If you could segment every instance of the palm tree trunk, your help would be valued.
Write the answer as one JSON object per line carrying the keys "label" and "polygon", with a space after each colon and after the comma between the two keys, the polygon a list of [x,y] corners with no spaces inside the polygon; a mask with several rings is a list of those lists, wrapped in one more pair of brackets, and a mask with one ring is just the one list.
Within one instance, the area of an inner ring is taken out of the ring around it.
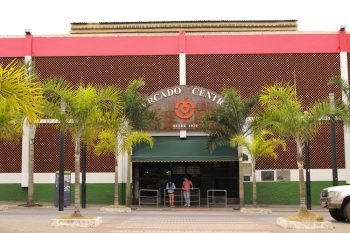
{"label": "palm tree trunk", "polygon": [[[118,152],[119,145],[116,146],[115,161],[115,178],[114,195],[114,205],[119,205],[119,197],[118,180],[118,164],[119,150]],[[118,141],[117,142],[118,144]]]}
{"label": "palm tree trunk", "polygon": [[256,209],[257,205],[257,197],[256,182],[256,175],[255,166],[255,162],[252,158],[252,170],[253,184],[253,188],[252,192],[253,198],[253,207],[255,207]]}
{"label": "palm tree trunk", "polygon": [[242,147],[240,146],[238,146],[238,150],[239,168],[239,191],[240,209],[243,208],[244,208],[244,191],[243,172],[243,158]]}
{"label": "palm tree trunk", "polygon": [[303,212],[307,211],[306,205],[305,202],[305,181],[304,177],[303,158],[303,150],[304,144],[300,139],[296,139],[297,149],[297,162],[299,173],[299,187],[300,203],[299,212]]}
{"label": "palm tree trunk", "polygon": [[123,136],[119,133],[117,135],[117,143],[115,153],[115,186],[114,199],[114,203],[115,205],[119,205],[119,199],[118,174],[118,159],[122,154],[122,147],[124,140]]}
{"label": "palm tree trunk", "polygon": [[132,168],[131,155],[128,155],[128,159],[127,174],[126,192],[126,204],[127,206],[131,206],[132,199],[131,190],[132,187],[131,182]]}
{"label": "palm tree trunk", "polygon": [[[33,199],[34,193],[34,139],[30,138],[29,143],[29,159],[28,178],[28,187],[27,202],[27,206],[29,207],[34,206],[34,197]],[[30,130],[32,130],[31,128]]]}
{"label": "palm tree trunk", "polygon": [[81,133],[79,129],[78,131],[75,140],[75,184],[74,203],[74,212],[73,216],[81,216],[80,209],[80,141]]}
{"label": "palm tree trunk", "polygon": [[115,178],[114,195],[114,205],[119,205],[119,197],[118,180],[118,155],[115,155]]}

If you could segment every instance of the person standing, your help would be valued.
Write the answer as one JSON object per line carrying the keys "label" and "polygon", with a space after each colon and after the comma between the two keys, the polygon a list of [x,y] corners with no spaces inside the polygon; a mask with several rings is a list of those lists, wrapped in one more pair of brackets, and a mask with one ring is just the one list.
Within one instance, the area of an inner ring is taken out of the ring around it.
{"label": "person standing", "polygon": [[184,191],[185,206],[190,207],[190,190],[193,189],[193,185],[191,181],[185,177],[184,176],[184,180],[182,185],[183,193]]}
{"label": "person standing", "polygon": [[170,207],[174,207],[174,192],[176,188],[175,184],[171,181],[168,181],[166,185],[166,189],[168,193],[169,199],[169,205]]}

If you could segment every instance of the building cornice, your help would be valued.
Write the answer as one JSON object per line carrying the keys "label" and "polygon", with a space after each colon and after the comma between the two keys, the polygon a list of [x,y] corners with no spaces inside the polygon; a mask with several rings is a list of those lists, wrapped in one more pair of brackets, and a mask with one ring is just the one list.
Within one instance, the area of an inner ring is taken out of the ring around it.
{"label": "building cornice", "polygon": [[167,33],[183,31],[188,32],[246,32],[269,31],[297,31],[297,20],[280,20],[262,21],[255,20],[257,21],[181,21],[159,22],[113,22],[103,23],[105,22],[97,23],[71,23],[71,34],[94,34],[117,33]]}

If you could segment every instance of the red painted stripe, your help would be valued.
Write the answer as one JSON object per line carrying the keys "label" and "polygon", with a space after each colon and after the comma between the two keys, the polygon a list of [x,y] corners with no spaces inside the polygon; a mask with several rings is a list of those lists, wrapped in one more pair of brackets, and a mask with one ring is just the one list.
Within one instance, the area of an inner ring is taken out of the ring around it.
{"label": "red painted stripe", "polygon": [[282,34],[278,35],[258,35],[212,36],[187,36],[186,44],[187,50],[187,54],[244,54],[255,54],[278,53],[335,53],[339,52],[339,43],[338,34]]}
{"label": "red painted stripe", "polygon": [[[32,37],[32,56],[102,56],[135,55],[175,55],[184,49],[187,54],[246,54],[287,53],[338,53],[340,50],[340,36],[337,32],[333,34],[275,34],[253,35],[191,35],[165,36],[117,36],[99,37],[95,36],[91,37]],[[25,53],[25,38],[0,38],[0,57],[20,57],[28,54]],[[350,52],[350,34],[346,34],[343,40],[342,50]]]}
{"label": "red painted stripe", "polygon": [[341,51],[345,51],[350,52],[350,34],[343,34],[345,35],[340,34],[341,37],[340,38],[341,42],[340,40],[340,47]]}
{"label": "red painted stripe", "polygon": [[43,37],[33,38],[33,56],[101,56],[124,55],[159,55],[178,54],[179,49],[178,36],[116,36],[114,37],[59,37],[45,38]]}
{"label": "red painted stripe", "polygon": [[0,38],[0,57],[23,57],[24,55],[25,46],[24,42],[24,38]]}

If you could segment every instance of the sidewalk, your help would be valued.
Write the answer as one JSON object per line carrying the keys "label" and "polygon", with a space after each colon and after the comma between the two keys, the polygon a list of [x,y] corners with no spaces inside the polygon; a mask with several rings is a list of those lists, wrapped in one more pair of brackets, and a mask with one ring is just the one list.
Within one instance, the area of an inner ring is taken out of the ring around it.
{"label": "sidewalk", "polygon": [[[2,202],[0,205],[6,204],[9,208],[8,210],[0,211],[0,233],[108,233],[300,233],[306,231],[286,230],[281,228],[275,224],[277,216],[278,217],[294,214],[298,209],[298,206],[266,205],[261,207],[272,209],[272,214],[265,215],[243,214],[232,208],[238,206],[230,206],[227,208],[187,207],[170,208],[166,207],[155,208],[148,206],[144,208],[135,208],[139,206],[133,206],[131,213],[119,213],[101,212],[100,209],[103,205],[88,205],[88,209],[81,209],[81,213],[85,216],[102,216],[102,224],[96,228],[56,227],[50,225],[52,219],[56,218],[63,215],[66,216],[73,214],[73,206],[66,207],[63,212],[49,203],[42,203],[44,207],[34,207],[30,208],[18,206],[19,203],[6,203]],[[338,223],[333,221],[336,228],[335,230],[326,231],[318,230],[317,233],[343,233],[348,232],[350,226],[346,223]],[[331,220],[327,210],[314,206],[313,211],[321,212],[329,220]]]}
{"label": "sidewalk", "polygon": [[[160,205],[159,204],[158,208],[154,205],[144,205],[140,207],[140,209],[138,205],[132,205],[132,210],[145,210],[150,211],[163,210],[161,211],[168,210],[172,210],[195,211],[231,211],[233,210],[238,211],[240,206],[236,204],[232,205],[228,205],[227,208],[220,206],[210,206],[208,209],[206,204],[204,204],[199,207],[196,205],[189,207],[179,206],[175,206],[175,208],[170,208],[166,206]],[[274,212],[291,212],[299,210],[299,205],[269,205],[263,204],[265,205],[258,205],[258,208],[265,208],[270,209]],[[21,204],[25,204],[22,202],[0,202],[0,206],[6,206],[10,209],[28,209],[27,207],[19,206]],[[53,209],[51,210],[57,209],[58,211],[58,207],[56,207],[51,203],[39,203],[43,207],[33,207],[31,208],[44,209]],[[314,205],[316,206],[312,206],[311,210],[315,212],[328,212],[328,209],[323,208],[319,205]],[[99,204],[87,204],[87,209],[96,210],[107,205]],[[73,203],[72,205],[64,208],[66,210],[73,210]],[[249,208],[253,206],[247,204],[244,208]]]}
{"label": "sidewalk", "polygon": [[[133,210],[152,210],[156,211],[157,209],[160,210],[177,210],[190,211],[188,210],[195,211],[230,211],[234,210],[235,211],[239,211],[239,205],[228,205],[227,208],[220,206],[210,206],[208,209],[206,204],[204,204],[199,207],[195,205],[194,205],[190,207],[176,206],[174,207],[176,208],[170,208],[166,206],[161,205],[157,208],[154,206],[149,206],[147,205],[139,207],[138,205],[131,206]],[[298,211],[299,207],[299,205],[258,205],[257,209],[258,208],[270,209],[274,212],[289,212]],[[311,211],[318,212],[328,212],[328,210],[321,207],[322,206],[314,205],[316,206],[312,206]],[[245,205],[245,208],[252,208],[252,206],[250,205]]]}

